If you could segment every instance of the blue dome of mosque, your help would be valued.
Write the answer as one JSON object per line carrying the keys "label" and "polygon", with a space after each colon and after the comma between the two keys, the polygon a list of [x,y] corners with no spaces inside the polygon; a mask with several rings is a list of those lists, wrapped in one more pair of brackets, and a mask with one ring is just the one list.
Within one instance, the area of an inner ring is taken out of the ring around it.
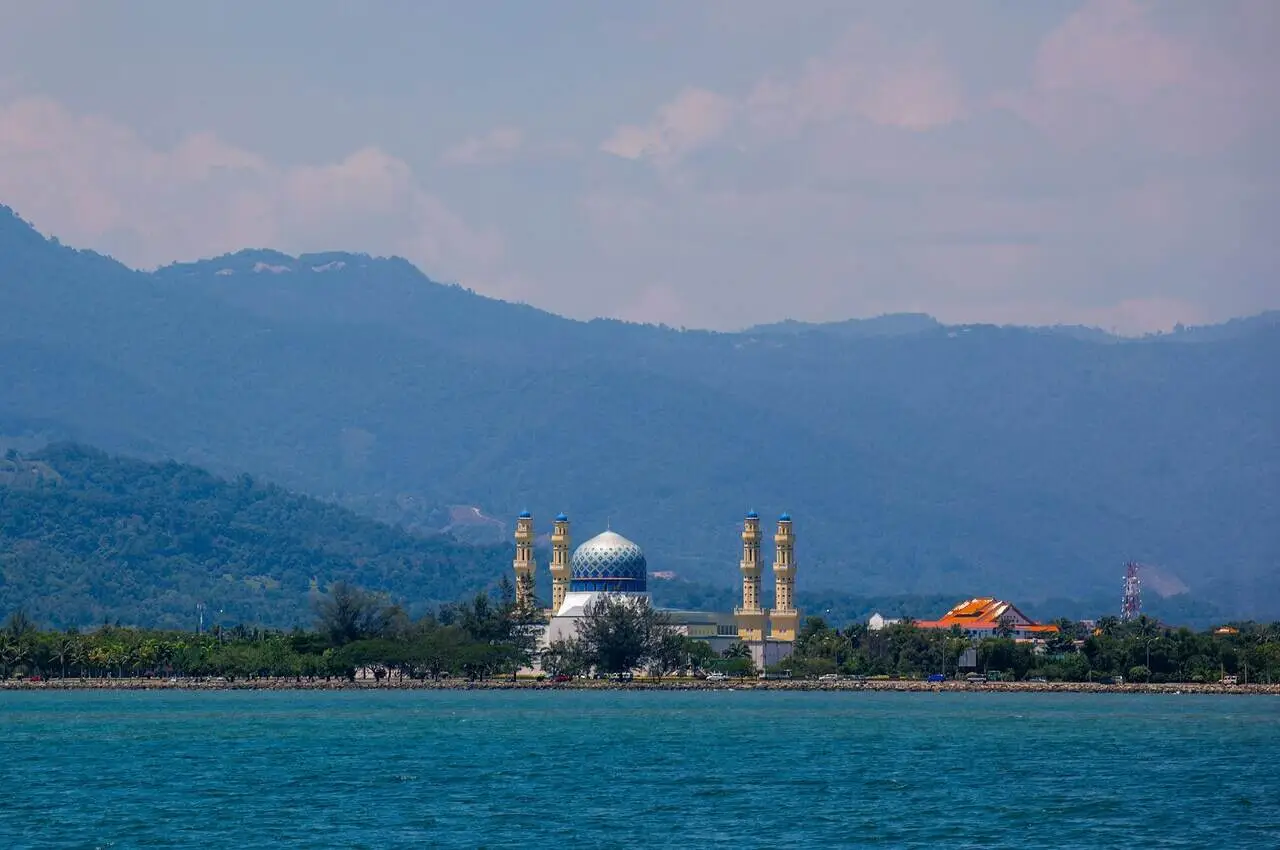
{"label": "blue dome of mosque", "polygon": [[555,518],[555,522],[564,522],[568,521],[568,517],[565,513],[561,512]]}
{"label": "blue dome of mosque", "polygon": [[531,511],[525,510],[519,513],[519,518],[524,519],[531,518],[532,516]]}
{"label": "blue dome of mosque", "polygon": [[751,510],[745,515],[749,519],[759,519],[759,514],[755,510]]}
{"label": "blue dome of mosque", "polygon": [[791,517],[789,513],[784,512],[779,516],[779,521],[786,522],[791,522]]}
{"label": "blue dome of mosque", "polygon": [[639,545],[612,531],[605,531],[578,546],[571,558],[570,592],[586,592],[595,591],[644,593],[647,589],[647,561]]}

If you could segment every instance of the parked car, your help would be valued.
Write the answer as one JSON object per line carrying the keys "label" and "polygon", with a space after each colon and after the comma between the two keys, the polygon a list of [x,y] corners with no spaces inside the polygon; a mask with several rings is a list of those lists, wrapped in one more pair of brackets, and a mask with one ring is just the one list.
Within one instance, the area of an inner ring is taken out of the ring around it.
{"label": "parked car", "polygon": [[551,680],[555,683],[560,683],[572,681],[572,677],[566,674],[562,673],[554,676]]}
{"label": "parked car", "polygon": [[1224,675],[1219,684],[1226,685],[1238,685],[1238,677],[1235,675]]}
{"label": "parked car", "polygon": [[971,673],[966,676],[966,681],[970,683],[977,684],[986,683],[988,680],[985,675],[977,673]]}
{"label": "parked car", "polygon": [[945,682],[945,676],[940,673],[935,673],[928,676],[928,682]]}
{"label": "parked car", "polygon": [[709,673],[706,677],[706,681],[711,682],[718,682],[727,680],[729,678],[725,673],[716,671]]}
{"label": "parked car", "polygon": [[818,677],[818,681],[823,682],[830,682],[839,681],[841,677],[838,674],[832,673],[823,674]]}

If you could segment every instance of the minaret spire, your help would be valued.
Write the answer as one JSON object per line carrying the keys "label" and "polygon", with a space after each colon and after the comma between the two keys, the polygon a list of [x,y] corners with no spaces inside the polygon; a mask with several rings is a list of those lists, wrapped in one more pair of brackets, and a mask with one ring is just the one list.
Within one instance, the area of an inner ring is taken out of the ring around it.
{"label": "minaret spire", "polygon": [[742,579],[742,605],[735,610],[739,639],[745,642],[759,642],[763,640],[767,613],[761,606],[761,572],[759,515],[753,510],[746,515],[742,530],[743,552],[740,567]]}
{"label": "minaret spire", "polygon": [[569,551],[571,543],[569,518],[561,512],[555,519],[552,537],[552,559],[550,567],[552,578],[552,599],[551,612],[553,616],[559,611],[562,606],[570,584],[571,569]]}
{"label": "minaret spire", "polygon": [[521,513],[517,520],[515,535],[516,553],[514,561],[516,602],[521,609],[533,608],[534,596],[536,564],[533,551],[534,534],[532,514],[526,510]]}
{"label": "minaret spire", "polygon": [[798,629],[799,613],[794,604],[795,565],[794,560],[794,537],[791,516],[784,512],[779,518],[775,537],[775,558],[773,567],[775,578],[775,606],[771,613],[771,638],[780,641],[794,641]]}

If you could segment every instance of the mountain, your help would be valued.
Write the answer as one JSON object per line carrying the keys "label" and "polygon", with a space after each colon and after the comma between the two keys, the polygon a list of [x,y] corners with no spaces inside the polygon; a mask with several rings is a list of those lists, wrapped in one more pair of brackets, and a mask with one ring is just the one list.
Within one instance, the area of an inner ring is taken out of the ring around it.
{"label": "mountain", "polygon": [[[9,450],[0,461],[0,616],[21,608],[38,622],[64,627],[89,627],[112,621],[143,627],[192,628],[202,615],[205,626],[247,624],[286,628],[311,622],[315,595],[333,582],[345,581],[385,593],[415,615],[437,605],[500,588],[515,552],[512,544],[469,545],[447,536],[423,537],[364,517],[346,509],[241,475],[223,480],[195,466],[110,456],[88,447],[62,442],[28,455]],[[797,598],[803,609],[838,625],[865,621],[870,614],[931,618],[956,602],[946,594],[867,596],[802,589]],[[737,603],[735,588],[654,576],[650,589],[657,605],[694,610],[729,610]],[[1180,596],[1152,598],[1147,610],[1172,622],[1206,626],[1224,619],[1214,607]],[[1047,619],[1065,615],[1090,618],[1108,609],[1107,600],[1054,600],[1026,610]],[[464,530],[494,522],[460,506],[452,511],[454,526]],[[551,596],[546,547],[539,548],[538,594],[543,600]]]}
{"label": "mountain", "polygon": [[1149,562],[1193,596],[1243,617],[1280,611],[1280,540],[1273,531],[1280,523],[1280,326],[1264,320],[1182,345],[1175,334],[1134,340],[1044,329],[931,325],[923,319],[892,320],[878,332],[683,331],[604,320],[578,322],[432,281],[403,260],[333,252],[299,257],[258,250],[143,273],[46,239],[13,214],[0,215],[0,436],[21,448],[66,438],[149,458],[174,458],[232,476],[242,471],[419,530],[441,529],[459,504],[503,521],[527,506],[544,526],[561,509],[572,515],[577,540],[611,525],[644,545],[652,568],[729,589],[737,582],[738,522],[745,510],[789,511],[798,521],[801,587],[851,594],[1000,595],[1020,600],[1117,598],[1124,560]]}

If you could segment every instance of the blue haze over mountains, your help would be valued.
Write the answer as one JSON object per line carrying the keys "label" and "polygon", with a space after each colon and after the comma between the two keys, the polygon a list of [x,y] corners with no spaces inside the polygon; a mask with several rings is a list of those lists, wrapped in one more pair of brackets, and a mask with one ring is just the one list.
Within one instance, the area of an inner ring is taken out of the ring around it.
{"label": "blue haze over mountains", "polygon": [[145,273],[47,239],[0,207],[0,433],[10,445],[69,439],[144,458],[171,457],[229,475],[245,472],[426,532],[441,527],[442,505],[469,504],[502,519],[528,507],[545,527],[560,509],[570,513],[578,541],[611,524],[644,546],[652,568],[727,587],[737,581],[738,521],[747,508],[797,517],[802,587],[862,594],[998,594],[1024,600],[1117,598],[1124,560],[1154,564],[1148,591],[1181,592],[1242,617],[1280,613],[1280,380],[1280,313],[1140,340],[1123,340],[1090,328],[947,327],[923,315],[815,325],[785,321],[736,333],[688,331],[603,320],[580,322],[433,282],[405,261],[336,252],[295,258],[259,249]]}

